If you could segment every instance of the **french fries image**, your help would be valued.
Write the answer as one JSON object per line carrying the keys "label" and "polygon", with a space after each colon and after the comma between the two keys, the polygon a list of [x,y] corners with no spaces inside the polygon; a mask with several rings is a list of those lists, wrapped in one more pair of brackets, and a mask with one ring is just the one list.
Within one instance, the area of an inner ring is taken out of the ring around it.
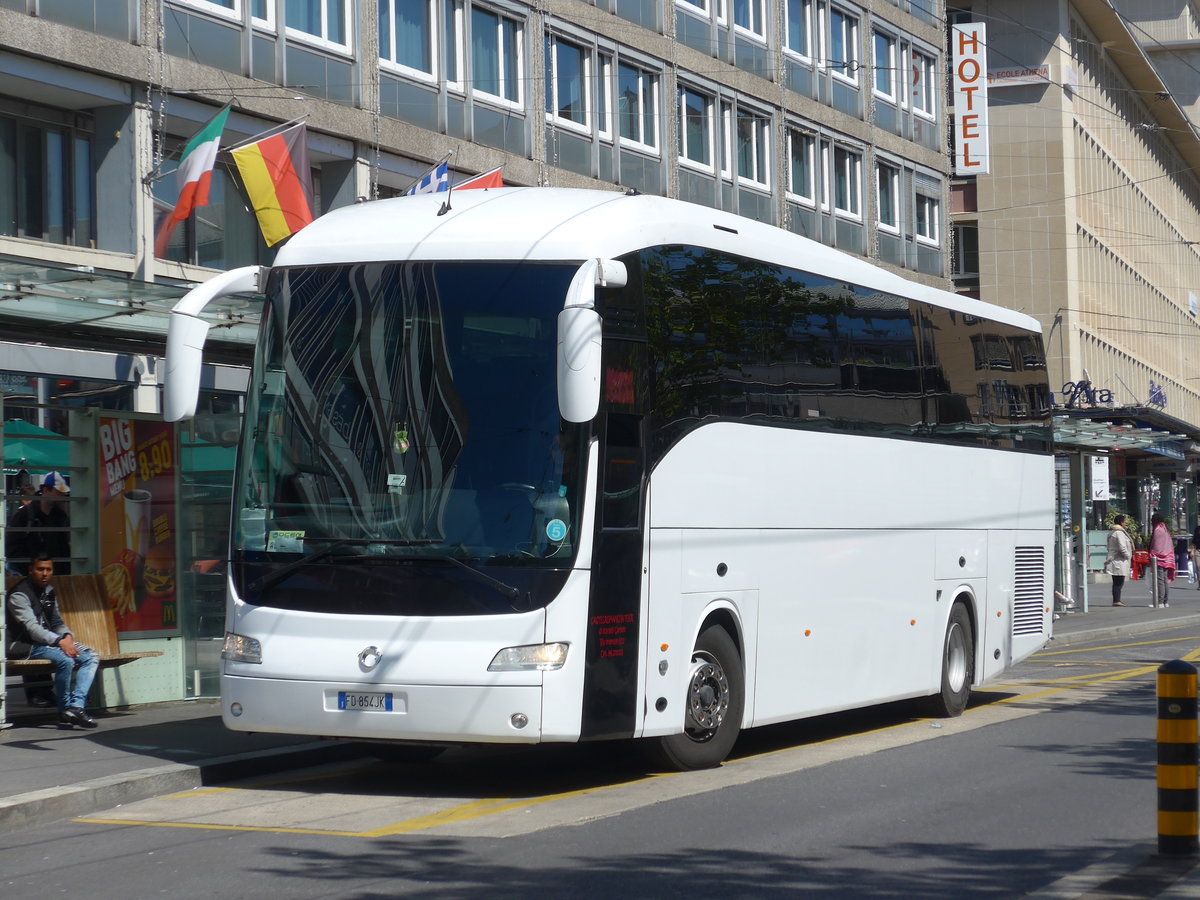
{"label": "french fries image", "polygon": [[132,579],[126,566],[120,563],[111,563],[100,570],[104,581],[107,603],[115,612],[119,616],[124,616],[136,610]]}

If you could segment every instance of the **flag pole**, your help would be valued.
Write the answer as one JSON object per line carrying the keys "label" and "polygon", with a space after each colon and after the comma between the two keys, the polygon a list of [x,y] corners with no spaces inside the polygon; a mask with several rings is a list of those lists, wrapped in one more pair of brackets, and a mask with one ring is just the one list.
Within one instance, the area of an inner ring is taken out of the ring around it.
{"label": "flag pole", "polygon": [[[175,173],[175,169],[170,172],[161,172],[163,163],[160,163],[142,178],[142,184],[148,186]],[[224,111],[232,108],[233,102],[232,100],[228,102],[203,124],[202,128],[212,121]]]}
{"label": "flag pole", "polygon": [[405,193],[420,182],[422,178],[434,171],[442,164],[448,162],[449,158],[456,152],[452,149],[445,153],[442,157],[438,159],[426,170],[425,170],[405,188]]}
{"label": "flag pole", "polygon": [[235,150],[243,148],[277,132],[281,132],[292,126],[300,123],[307,119],[310,114],[306,113],[298,117],[278,125],[273,126],[248,138],[238,143],[224,148],[222,152],[230,153]]}
{"label": "flag pole", "polygon": [[[442,216],[451,210],[451,206],[450,202],[453,186],[453,179],[449,177],[449,171],[447,177],[447,195],[437,213],[436,216]],[[446,156],[437,164],[440,165],[442,161],[448,161],[449,157],[453,152],[453,150],[448,152]]]}

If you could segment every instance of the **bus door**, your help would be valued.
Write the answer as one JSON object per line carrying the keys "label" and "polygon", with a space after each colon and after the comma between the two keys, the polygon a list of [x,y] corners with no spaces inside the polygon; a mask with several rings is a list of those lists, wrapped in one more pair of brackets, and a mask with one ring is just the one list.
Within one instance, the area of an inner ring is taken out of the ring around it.
{"label": "bus door", "polygon": [[600,416],[597,421],[600,451],[597,515],[591,570],[581,739],[624,738],[633,736],[638,714],[640,645],[643,614],[644,504],[646,423],[642,414],[644,402],[645,345],[641,342],[606,338],[603,351],[604,382]]}

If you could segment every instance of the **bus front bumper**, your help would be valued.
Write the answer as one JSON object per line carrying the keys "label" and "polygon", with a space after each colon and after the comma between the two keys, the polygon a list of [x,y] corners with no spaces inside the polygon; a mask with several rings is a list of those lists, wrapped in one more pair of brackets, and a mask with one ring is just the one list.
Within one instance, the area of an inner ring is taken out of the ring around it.
{"label": "bus front bumper", "polygon": [[222,714],[225,727],[238,731],[311,735],[329,737],[445,742],[537,743],[542,739],[541,686],[369,685],[343,684],[226,676],[222,680]]}

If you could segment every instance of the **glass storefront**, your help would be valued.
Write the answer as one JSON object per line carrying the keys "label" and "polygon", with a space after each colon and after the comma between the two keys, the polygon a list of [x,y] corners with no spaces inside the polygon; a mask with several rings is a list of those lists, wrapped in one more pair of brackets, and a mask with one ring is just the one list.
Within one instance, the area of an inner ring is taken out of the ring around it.
{"label": "glass storefront", "polygon": [[[195,418],[179,424],[164,422],[159,415],[130,410],[135,384],[89,382],[11,371],[0,373],[0,417],[3,421],[5,561],[7,575],[23,574],[32,553],[44,548],[56,557],[56,575],[101,573],[124,650],[161,649],[162,659],[146,660],[104,677],[103,699],[108,706],[217,695],[220,644],[224,629],[224,596],[231,487],[236,442],[240,432],[242,397],[237,391],[205,391]],[[69,488],[65,492],[46,485],[48,478]]]}

